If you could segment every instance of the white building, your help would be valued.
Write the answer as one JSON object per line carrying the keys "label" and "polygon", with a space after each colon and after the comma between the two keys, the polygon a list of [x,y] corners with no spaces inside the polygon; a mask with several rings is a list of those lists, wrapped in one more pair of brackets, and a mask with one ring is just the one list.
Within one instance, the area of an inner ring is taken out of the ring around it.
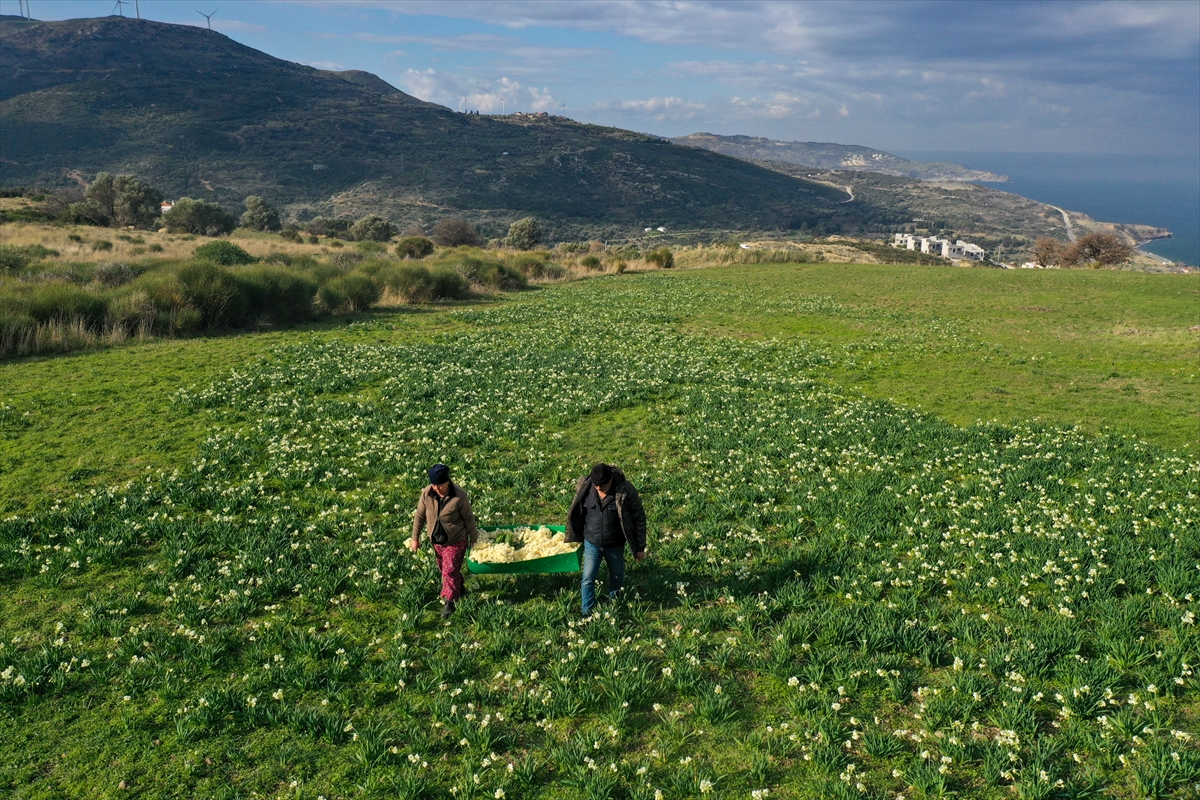
{"label": "white building", "polygon": [[928,254],[936,255],[953,260],[969,259],[977,261],[984,260],[985,253],[984,249],[960,239],[954,242],[934,236],[922,237],[911,234],[896,233],[890,246],[898,248],[917,251]]}

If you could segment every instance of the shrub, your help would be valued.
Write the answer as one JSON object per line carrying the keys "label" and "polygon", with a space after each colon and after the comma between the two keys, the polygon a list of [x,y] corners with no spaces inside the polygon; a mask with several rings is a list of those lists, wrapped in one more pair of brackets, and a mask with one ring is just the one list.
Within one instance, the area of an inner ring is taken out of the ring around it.
{"label": "shrub", "polygon": [[498,262],[471,256],[462,256],[453,265],[456,272],[471,283],[506,291],[523,288],[527,285],[525,276],[517,269]]}
{"label": "shrub", "polygon": [[432,287],[432,299],[464,299],[470,294],[470,286],[467,280],[453,270],[443,269],[436,269],[431,271]]}
{"label": "shrub", "polygon": [[380,270],[376,277],[392,293],[406,302],[421,302],[433,299],[433,279],[428,270],[423,267],[415,265],[393,265]]}
{"label": "shrub", "polygon": [[434,242],[423,236],[409,236],[400,240],[397,244],[395,250],[396,255],[402,258],[421,259],[431,255],[434,251]]}
{"label": "shrub", "polygon": [[201,324],[206,329],[238,326],[248,320],[250,302],[246,293],[228,270],[215,264],[201,261],[185,265],[177,273],[184,297],[190,306],[199,311]]}
{"label": "shrub", "polygon": [[162,252],[164,247],[157,243],[153,243],[148,246],[148,250],[155,253]]}
{"label": "shrub", "polygon": [[250,230],[263,231],[275,231],[280,229],[281,223],[278,212],[273,208],[260,196],[251,195],[245,198],[246,209],[241,219],[241,226]]}
{"label": "shrub", "polygon": [[645,258],[648,262],[657,266],[663,269],[671,269],[674,265],[674,256],[671,250],[666,247],[661,247],[647,254]]}
{"label": "shrub", "polygon": [[117,262],[105,262],[95,266],[93,278],[97,283],[109,288],[121,286],[133,281],[141,274],[142,270],[136,269],[128,264]]}
{"label": "shrub", "polygon": [[258,259],[253,256],[239,246],[229,241],[219,240],[206,243],[195,249],[194,257],[225,266],[255,263]]}
{"label": "shrub", "polygon": [[596,270],[601,268],[601,262],[599,258],[593,255],[589,255],[580,260],[581,265],[590,270]]}
{"label": "shrub", "polygon": [[518,269],[526,276],[535,279],[543,277],[545,270],[545,262],[541,259],[535,256],[521,256],[510,261],[510,265]]}
{"label": "shrub", "polygon": [[347,296],[341,289],[339,285],[335,283],[336,279],[321,286],[318,290],[317,297],[322,306],[328,311],[335,311],[343,307],[347,301]]}
{"label": "shrub", "polygon": [[39,245],[19,246],[0,244],[0,270],[17,272],[24,269],[31,264],[51,256],[59,256],[58,252]]}
{"label": "shrub", "polygon": [[350,310],[362,310],[368,308],[380,299],[381,291],[379,285],[369,276],[361,272],[356,271],[336,278],[327,285],[345,297],[344,306]]}
{"label": "shrub", "polygon": [[293,228],[282,229],[280,233],[281,238],[287,241],[295,243],[301,243],[303,239],[299,232]]}
{"label": "shrub", "polygon": [[315,235],[309,235],[306,240],[308,244],[316,244],[319,242],[319,238]]}
{"label": "shrub", "polygon": [[461,218],[451,217],[440,221],[434,226],[432,239],[439,245],[446,247],[451,247],[463,245],[476,246],[482,246],[483,240],[475,227]]}
{"label": "shrub", "polygon": [[108,251],[113,249],[113,243],[108,240],[97,240],[92,242],[91,247],[92,251]]}
{"label": "shrub", "polygon": [[218,204],[202,200],[196,200],[184,197],[177,201],[174,206],[162,216],[163,222],[170,233],[188,233],[200,235],[215,236],[231,233],[237,223],[234,217],[223,210]]}
{"label": "shrub", "polygon": [[313,314],[313,301],[318,289],[316,281],[297,272],[277,267],[263,266],[244,271],[237,275],[240,282],[248,288],[250,296],[250,312],[256,319],[265,319],[278,323],[309,319]]}
{"label": "shrub", "polygon": [[107,307],[104,299],[87,289],[65,281],[49,281],[30,285],[25,298],[27,311],[30,317],[39,322],[81,320],[90,326],[98,327],[102,324],[107,314]]}
{"label": "shrub", "polygon": [[348,270],[356,266],[364,260],[364,254],[351,250],[341,251],[330,255],[330,263],[342,271]]}
{"label": "shrub", "polygon": [[614,270],[616,274],[622,274],[626,271],[627,267],[627,262],[622,259],[618,259],[614,264]]}
{"label": "shrub", "polygon": [[505,242],[510,247],[522,250],[530,250],[537,246],[543,239],[543,233],[536,219],[532,217],[526,217],[511,224]]}
{"label": "shrub", "polygon": [[386,252],[386,245],[379,241],[371,240],[363,240],[356,243],[356,248],[362,253],[368,255],[374,255],[379,253]]}
{"label": "shrub", "polygon": [[349,231],[350,237],[355,240],[385,242],[391,238],[395,232],[394,227],[382,217],[375,215],[369,215],[358,220]]}

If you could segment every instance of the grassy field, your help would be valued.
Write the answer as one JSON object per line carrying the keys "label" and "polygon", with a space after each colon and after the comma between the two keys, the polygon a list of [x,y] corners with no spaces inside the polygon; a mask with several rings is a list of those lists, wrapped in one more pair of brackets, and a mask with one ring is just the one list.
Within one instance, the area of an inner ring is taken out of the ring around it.
{"label": "grassy field", "polygon": [[[0,365],[0,742],[0,791],[15,797],[346,797],[673,798],[1168,797],[1197,792],[1200,776],[1195,598],[1200,592],[1200,468],[1197,406],[1200,287],[1195,277],[790,263],[604,277],[456,307],[408,307],[276,333],[159,342]],[[437,618],[437,576],[427,549],[414,558],[402,546],[426,465],[451,463],[485,523],[559,522],[579,474],[599,458],[622,466],[642,492],[650,517],[650,559],[631,569],[626,599],[581,623],[574,577],[469,578],[472,593],[448,626]]]}

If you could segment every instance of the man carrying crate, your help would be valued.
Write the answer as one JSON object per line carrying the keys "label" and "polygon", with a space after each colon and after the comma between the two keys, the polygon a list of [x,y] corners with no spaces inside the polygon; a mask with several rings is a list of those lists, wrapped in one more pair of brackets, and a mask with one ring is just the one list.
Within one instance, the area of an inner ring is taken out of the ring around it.
{"label": "man carrying crate", "polygon": [[646,556],[646,514],[636,490],[620,470],[603,463],[597,463],[589,475],[579,478],[576,495],[569,509],[566,530],[567,541],[584,543],[581,590],[583,618],[590,616],[596,603],[595,585],[599,574],[601,560],[607,563],[609,572],[608,599],[616,599],[624,581],[624,554],[626,543],[630,546],[636,560],[641,562]]}

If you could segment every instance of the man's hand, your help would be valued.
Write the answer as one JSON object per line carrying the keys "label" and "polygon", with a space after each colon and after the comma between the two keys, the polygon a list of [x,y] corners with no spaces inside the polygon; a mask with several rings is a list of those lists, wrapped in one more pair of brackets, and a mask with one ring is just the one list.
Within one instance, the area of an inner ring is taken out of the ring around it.
{"label": "man's hand", "polygon": [[639,562],[643,561],[645,559],[646,555],[645,551],[635,553],[635,560]]}
{"label": "man's hand", "polygon": [[418,551],[419,545],[419,541],[415,539],[411,539],[409,543],[410,548],[414,553]]}

